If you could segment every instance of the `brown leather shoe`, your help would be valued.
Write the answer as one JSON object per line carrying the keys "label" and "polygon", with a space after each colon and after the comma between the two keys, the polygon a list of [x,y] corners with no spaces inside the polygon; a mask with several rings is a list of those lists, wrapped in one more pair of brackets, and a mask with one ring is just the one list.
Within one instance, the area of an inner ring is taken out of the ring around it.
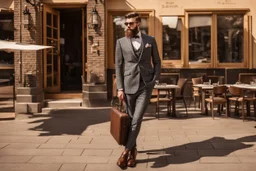
{"label": "brown leather shoe", "polygon": [[135,148],[131,150],[129,154],[128,159],[127,166],[130,167],[135,167],[136,165],[136,163],[137,149]]}
{"label": "brown leather shoe", "polygon": [[122,153],[120,157],[117,162],[117,164],[120,168],[124,168],[127,167],[127,161],[130,151],[127,149],[125,149]]}

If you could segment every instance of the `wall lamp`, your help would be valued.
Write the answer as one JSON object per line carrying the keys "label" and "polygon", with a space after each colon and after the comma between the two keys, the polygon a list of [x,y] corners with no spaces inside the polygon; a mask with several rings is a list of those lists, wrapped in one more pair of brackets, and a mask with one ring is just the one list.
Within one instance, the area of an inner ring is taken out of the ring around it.
{"label": "wall lamp", "polygon": [[23,23],[25,28],[30,29],[32,27],[31,20],[31,15],[30,17],[31,14],[27,6],[28,5],[23,6],[25,7],[23,12],[24,16]]}
{"label": "wall lamp", "polygon": [[42,6],[43,5],[40,0],[27,0],[25,1],[35,7],[36,6]]}
{"label": "wall lamp", "polygon": [[101,27],[101,19],[99,15],[97,9],[96,11],[96,7],[95,6],[92,10],[88,25],[88,28],[93,29],[96,31],[99,31]]}

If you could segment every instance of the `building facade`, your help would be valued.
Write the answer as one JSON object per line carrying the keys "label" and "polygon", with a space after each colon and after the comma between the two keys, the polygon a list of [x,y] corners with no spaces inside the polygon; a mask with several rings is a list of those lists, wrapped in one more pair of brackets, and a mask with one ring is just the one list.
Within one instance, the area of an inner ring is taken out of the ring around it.
{"label": "building facade", "polygon": [[[96,106],[110,98],[115,94],[115,69],[114,52],[116,40],[124,35],[124,15],[129,12],[136,11],[142,15],[141,29],[143,33],[155,36],[162,61],[162,75],[174,83],[177,77],[184,77],[189,78],[210,75],[224,76],[226,83],[236,83],[239,73],[254,73],[256,65],[255,51],[256,47],[254,39],[256,35],[256,23],[252,22],[256,14],[256,2],[249,0],[240,1],[236,0],[161,0],[157,1],[153,0],[60,0],[11,0],[0,3],[0,20],[7,21],[9,17],[13,24],[9,38],[5,37],[0,39],[12,39],[17,42],[50,45],[55,48],[49,50],[25,52],[21,51],[1,55],[1,60],[6,60],[8,55],[13,55],[13,60],[8,69],[6,65],[0,65],[1,71],[11,70],[16,73],[14,78],[17,98],[16,111],[32,113],[40,110],[43,106],[43,100],[50,98],[83,98],[83,106]],[[24,91],[28,91],[30,96],[24,96]]]}

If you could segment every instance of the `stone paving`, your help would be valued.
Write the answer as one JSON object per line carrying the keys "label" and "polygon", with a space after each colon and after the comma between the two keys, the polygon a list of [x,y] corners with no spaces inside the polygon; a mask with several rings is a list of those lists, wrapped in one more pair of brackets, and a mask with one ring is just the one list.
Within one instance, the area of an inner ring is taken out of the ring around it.
{"label": "stone paving", "polygon": [[[109,108],[87,109],[64,109],[52,111],[50,115],[45,117],[32,117],[28,115],[18,115],[15,120],[0,120],[0,171],[102,171],[111,171],[122,170],[116,164],[117,159],[121,154],[123,147],[117,145],[109,132]],[[247,120],[243,122],[240,118],[233,117],[228,119],[223,116],[217,116],[214,120],[209,116],[203,116],[199,114],[199,110],[190,109],[189,117],[183,117],[184,109],[177,108],[179,118],[168,118],[163,111],[159,120],[155,118],[153,114],[155,107],[151,105],[147,111],[142,125],[141,132],[138,138],[138,163],[136,168],[127,168],[127,170],[160,170],[181,171],[185,170],[196,171],[209,171],[213,170],[224,171],[254,171],[256,167],[256,122],[253,120]]]}

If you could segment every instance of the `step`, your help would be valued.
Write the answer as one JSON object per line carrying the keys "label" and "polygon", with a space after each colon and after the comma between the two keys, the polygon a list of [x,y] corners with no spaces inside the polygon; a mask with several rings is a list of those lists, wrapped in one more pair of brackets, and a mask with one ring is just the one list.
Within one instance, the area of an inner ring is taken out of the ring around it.
{"label": "step", "polygon": [[22,103],[27,102],[31,103],[36,102],[38,101],[38,97],[35,95],[17,95],[16,98],[17,98],[17,102],[18,102]]}
{"label": "step", "polygon": [[37,94],[38,88],[36,87],[18,87],[17,90],[16,94],[17,93],[19,95],[33,95]]}
{"label": "step", "polygon": [[107,98],[107,92],[106,91],[102,91],[94,92],[83,91],[83,98],[86,99],[97,99],[106,100]]}
{"label": "step", "polygon": [[54,99],[56,100],[47,99],[46,101],[45,99],[46,108],[51,108],[58,109],[70,107],[81,107],[82,105],[82,99],[56,99],[58,100]]}
{"label": "step", "polygon": [[42,111],[37,113],[33,113],[33,116],[39,117],[44,116],[49,116],[50,112],[56,109],[52,108],[44,107],[46,108],[42,108]]}
{"label": "step", "polygon": [[16,114],[20,113],[24,114],[25,113],[36,113],[41,112],[41,104],[39,103],[32,103],[20,102],[16,102],[15,105],[15,113],[18,113]]}
{"label": "step", "polygon": [[46,107],[44,108],[42,108],[42,113],[47,114],[49,114],[50,111],[54,110],[54,108],[50,108]]}
{"label": "step", "polygon": [[15,113],[13,112],[3,112],[5,113],[0,112],[0,120],[9,119],[15,119]]}
{"label": "step", "polygon": [[83,91],[95,92],[102,91],[107,91],[107,86],[104,84],[83,84]]}

